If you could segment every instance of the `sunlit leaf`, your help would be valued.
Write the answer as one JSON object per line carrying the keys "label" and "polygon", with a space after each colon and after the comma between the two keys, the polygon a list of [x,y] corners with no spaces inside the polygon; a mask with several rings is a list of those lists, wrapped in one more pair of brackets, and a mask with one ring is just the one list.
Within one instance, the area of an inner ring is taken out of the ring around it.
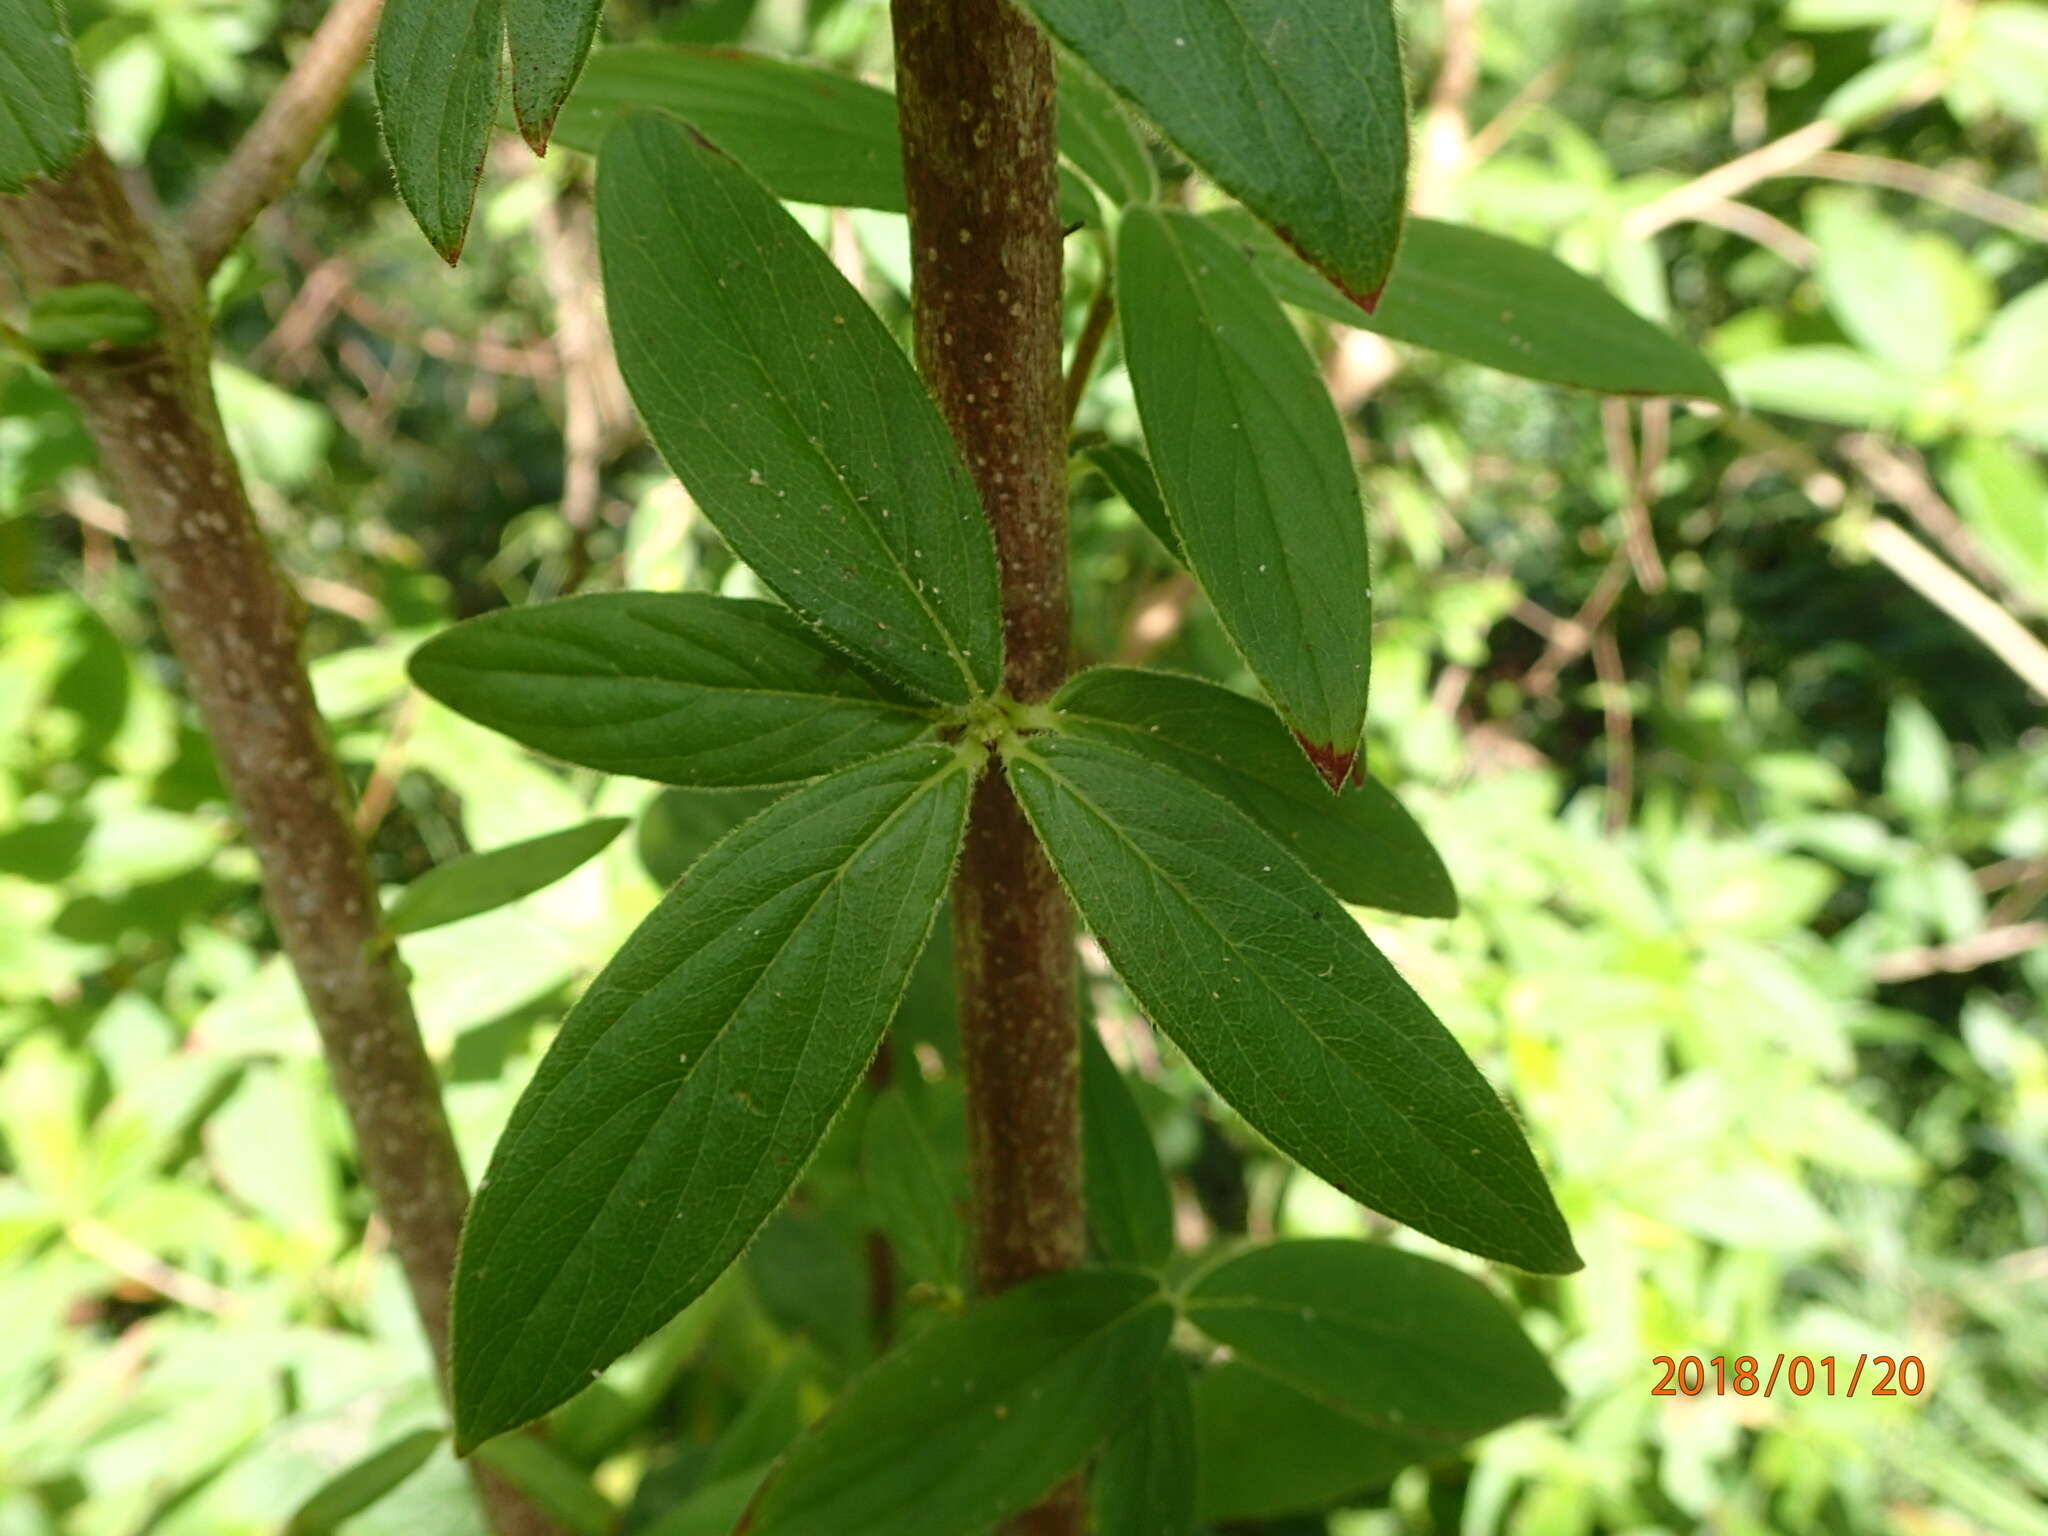
{"label": "sunlit leaf", "polygon": [[384,135],[402,199],[436,250],[452,265],[461,253],[502,90],[505,0],[389,0],[380,22],[374,58],[374,76]]}
{"label": "sunlit leaf", "polygon": [[62,172],[88,142],[85,100],[80,76],[57,0],[11,0],[0,14],[0,193],[18,192],[33,178]]}
{"label": "sunlit leaf", "polygon": [[1027,0],[1051,32],[1146,115],[1205,172],[1254,211],[1351,297],[1370,306],[1392,268],[1405,209],[1409,134],[1405,88],[1393,7],[1385,0],[1184,0],[1169,6],[1146,0]]}
{"label": "sunlit leaf", "polygon": [[1007,749],[1009,778],[1079,908],[1138,1003],[1221,1095],[1278,1148],[1356,1200],[1454,1246],[1542,1273],[1579,1268],[1568,1232],[1514,1118],[1442,1025],[1328,892],[1262,829],[1225,800],[1140,756],[1098,741],[1041,735]]}
{"label": "sunlit leaf", "polygon": [[1189,564],[1230,636],[1328,781],[1340,786],[1354,764],[1365,718],[1372,620],[1369,560],[1358,480],[1340,422],[1312,358],[1243,252],[1202,220],[1185,213],[1132,208],[1123,219],[1118,245],[1122,327],[1127,363],[1156,472]]}
{"label": "sunlit leaf", "polygon": [[1272,711],[1253,700],[1201,679],[1133,669],[1097,667],[1073,679],[1054,700],[1071,733],[1115,743],[1191,778],[1229,799],[1289,848],[1344,901],[1432,917],[1454,916],[1458,909],[1457,895],[1439,854],[1393,794],[1375,779],[1349,786],[1333,798]]}
{"label": "sunlit leaf", "polygon": [[813,630],[777,604],[697,594],[595,594],[481,615],[441,633],[419,649],[409,663],[413,678],[426,692],[475,721],[553,757],[610,772],[698,788],[752,787],[797,782],[914,740],[933,725],[929,713],[886,694]]}
{"label": "sunlit leaf", "polygon": [[753,176],[682,124],[655,114],[634,114],[608,134],[599,169],[599,216],[608,307],[623,372],[655,442],[703,510],[762,579],[857,657],[933,699],[959,703],[994,690],[1002,674],[1002,636],[994,547],[974,486],[936,407],[895,340],[821,249]]}
{"label": "sunlit leaf", "polygon": [[546,1412],[695,1298],[729,1265],[786,1195],[868,1064],[928,934],[962,837],[972,762],[948,747],[911,747],[832,776],[783,799],[709,851],[630,939],[574,1008],[501,1138],[468,1220],[455,1284],[453,1374],[458,1440],[466,1448]]}
{"label": "sunlit leaf", "polygon": [[456,922],[515,902],[555,883],[603,851],[628,823],[628,818],[602,818],[511,845],[459,856],[426,872],[404,888],[386,910],[384,927],[392,934],[414,933]]}

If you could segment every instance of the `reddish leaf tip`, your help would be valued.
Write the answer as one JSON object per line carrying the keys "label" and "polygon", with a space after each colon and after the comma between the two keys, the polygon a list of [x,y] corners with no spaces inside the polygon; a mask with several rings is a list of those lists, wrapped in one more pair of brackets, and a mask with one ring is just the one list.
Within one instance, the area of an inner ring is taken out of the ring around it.
{"label": "reddish leaf tip", "polygon": [[1356,750],[1342,751],[1335,747],[1316,744],[1299,732],[1294,732],[1295,738],[1332,792],[1339,795],[1344,791],[1347,780],[1363,783],[1361,755]]}

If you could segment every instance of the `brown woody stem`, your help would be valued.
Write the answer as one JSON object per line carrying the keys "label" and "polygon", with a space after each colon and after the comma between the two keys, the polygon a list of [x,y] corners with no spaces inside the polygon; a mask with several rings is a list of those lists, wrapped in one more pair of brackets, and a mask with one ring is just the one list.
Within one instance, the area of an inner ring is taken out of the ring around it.
{"label": "brown woody stem", "polygon": [[[1009,692],[1026,702],[1048,698],[1068,674],[1070,625],[1061,339],[1063,247],[1057,204],[1054,77],[1048,43],[1006,0],[893,0],[898,93],[914,263],[913,303],[919,365],[966,457],[994,532],[1001,562]],[[953,903],[975,1222],[975,1265],[980,1289],[993,1292],[1079,1262],[1084,1246],[1079,1120],[1077,999],[1073,912],[999,768],[977,786]],[[1016,1522],[1016,1531],[1056,1536],[1081,1530],[1081,1498],[1074,1484]]]}
{"label": "brown woody stem", "polygon": [[[445,1361],[450,1279],[468,1191],[440,1093],[396,959],[382,935],[367,855],[351,824],[345,785],[312,694],[301,650],[302,610],[263,538],[223,432],[209,375],[208,315],[196,270],[185,248],[142,220],[105,155],[94,146],[59,180],[38,180],[21,197],[0,199],[0,234],[31,296],[82,282],[113,282],[147,299],[159,316],[160,332],[146,347],[52,358],[52,373],[74,398],[99,444],[103,471],[126,507],[133,548],[262,870],[266,905],[319,1029],[332,1076],[353,1127],[363,1175],[388,1226],[437,1361]],[[555,1528],[508,1485],[480,1474],[480,1487],[500,1536],[538,1536]]]}

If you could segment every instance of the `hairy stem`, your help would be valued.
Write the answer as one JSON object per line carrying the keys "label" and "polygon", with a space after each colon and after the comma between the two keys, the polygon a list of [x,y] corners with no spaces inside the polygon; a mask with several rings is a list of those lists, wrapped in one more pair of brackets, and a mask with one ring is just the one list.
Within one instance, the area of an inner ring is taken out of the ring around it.
{"label": "hairy stem", "polygon": [[[268,911],[319,1028],[330,1072],[351,1121],[363,1174],[388,1227],[436,1360],[445,1361],[449,1284],[468,1191],[440,1093],[396,959],[380,936],[378,906],[365,851],[351,824],[345,785],[315,704],[301,650],[302,610],[263,538],[223,432],[209,376],[210,345],[203,294],[190,255],[141,219],[110,162],[95,146],[59,181],[37,181],[19,198],[0,199],[0,235],[31,295],[91,280],[119,284],[152,303],[160,332],[146,347],[52,359],[53,374],[75,399],[98,443],[104,473],[126,506],[132,544],[260,865]],[[554,1527],[508,1485],[480,1475],[480,1487],[500,1536],[539,1536]]]}
{"label": "hairy stem", "polygon": [[[911,230],[918,360],[973,474],[1001,556],[1008,690],[1022,701],[1042,700],[1058,688],[1068,671],[1070,616],[1066,521],[1065,414],[1061,375],[1062,233],[1058,217],[1054,75],[1047,41],[1005,0],[893,0],[899,103]],[[962,1047],[966,1066],[977,1280],[986,1292],[1077,1264],[1084,1248],[1078,1097],[1078,1031],[1073,915],[999,768],[977,786],[953,901]],[[1016,1522],[1016,1531],[1061,1536],[1081,1530],[1081,1498],[1074,1484]]]}

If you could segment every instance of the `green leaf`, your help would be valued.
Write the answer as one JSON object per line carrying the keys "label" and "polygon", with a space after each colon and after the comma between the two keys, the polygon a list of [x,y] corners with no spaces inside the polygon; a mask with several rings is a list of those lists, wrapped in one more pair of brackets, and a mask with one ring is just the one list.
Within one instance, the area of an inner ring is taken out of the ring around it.
{"label": "green leaf", "polygon": [[794,1445],[766,1485],[743,1529],[751,1536],[972,1536],[1045,1494],[1081,1463],[1124,1416],[1163,1356],[1173,1311],[1150,1277],[1119,1270],[1081,1270],[1034,1281],[972,1306],[905,1343],[855,1381],[824,1419]]}
{"label": "green leaf", "polygon": [[20,192],[33,178],[62,172],[89,141],[83,85],[57,0],[10,0],[0,19],[0,193]]}
{"label": "green leaf", "polygon": [[456,922],[506,906],[555,883],[600,853],[628,824],[630,818],[602,818],[514,844],[456,857],[426,872],[405,887],[386,910],[384,926],[392,935],[414,933]]}
{"label": "green leaf", "polygon": [[1185,565],[1186,557],[1178,534],[1174,528],[1155,474],[1148,460],[1135,448],[1117,444],[1101,443],[1083,449],[1083,456],[1100,471],[1113,489],[1176,560]]}
{"label": "green leaf", "polygon": [[373,71],[386,144],[401,197],[435,249],[452,265],[459,261],[501,94],[504,49],[504,0],[389,0],[379,26]]}
{"label": "green leaf", "polygon": [[595,153],[606,131],[633,107],[655,108],[687,121],[739,161],[778,196],[801,202],[903,212],[905,200],[894,95],[841,74],[734,49],[655,45],[609,46],[595,51],[557,121],[556,141],[576,150]]}
{"label": "green leaf", "polygon": [[1109,1261],[1157,1269],[1165,1265],[1175,1250],[1175,1229],[1171,1194],[1150,1131],[1129,1088],[1093,1028],[1083,1028],[1082,1114],[1087,1217],[1098,1248]]}
{"label": "green leaf", "polygon": [[1349,296],[1370,309],[1393,267],[1406,201],[1408,134],[1406,97],[1394,15],[1388,0],[1185,0],[1166,6],[1147,0],[1026,0],[1052,33],[1147,116],[1204,171],[1251,209]]}
{"label": "green leaf", "polygon": [[546,1412],[694,1299],[730,1264],[787,1194],[866,1067],[926,940],[961,838],[973,769],[969,756],[944,747],[911,747],[870,761],[787,796],[712,848],[637,930],[572,1011],[501,1138],[466,1225],[454,1291],[452,1371],[459,1447],[465,1449]]}
{"label": "green leaf", "polygon": [[962,1248],[961,1226],[939,1160],[913,1108],[900,1090],[891,1089],[879,1095],[870,1109],[863,1129],[862,1170],[869,1197],[905,1271],[914,1279],[941,1287],[959,1285]]}
{"label": "green leaf", "polygon": [[1101,191],[1119,205],[1147,202],[1158,196],[1158,181],[1152,159],[1116,96],[1084,68],[1063,57],[1058,62],[1058,137],[1061,150]]}
{"label": "green leaf", "polygon": [[1819,249],[1817,273],[1830,308],[1844,329],[1863,350],[1898,372],[1925,381],[1937,376],[1947,367],[1956,345],[1941,273],[1926,247],[1913,240],[1905,227],[1883,214],[1870,196],[1854,191],[1828,190],[1814,193],[1806,202],[1805,228]]}
{"label": "green leaf", "polygon": [[1398,260],[1377,310],[1369,314],[1342,294],[1242,210],[1226,209],[1205,216],[1245,249],[1269,286],[1282,301],[1354,327],[1521,376],[1602,393],[1730,400],[1726,383],[1702,353],[1629,307],[1601,284],[1536,248],[1470,227],[1419,218],[1410,220]]}
{"label": "green leaf", "polygon": [[[1091,1485],[1096,1530],[1102,1536],[1191,1536],[1197,1521],[1198,1474],[1194,1411],[1189,1368],[1184,1358],[1170,1353],[1159,1369],[1140,1406],[1106,1444],[1097,1463]],[[1264,1445],[1261,1436],[1235,1447],[1230,1454],[1243,1456],[1251,1445]]]}
{"label": "green leaf", "polygon": [[696,594],[592,594],[481,615],[431,638],[410,660],[411,676],[427,693],[470,718],[550,756],[609,772],[697,788],[757,787],[800,781],[917,739],[933,725],[929,714],[881,691],[819,635],[777,604]]}
{"label": "green leaf", "polygon": [[590,52],[603,8],[603,0],[505,0],[507,36],[512,65],[511,90],[514,112],[522,134],[537,154],[545,152],[557,117]]}
{"label": "green leaf", "polygon": [[1975,435],[1960,442],[1949,455],[1941,479],[1960,514],[2011,582],[2029,596],[2037,609],[2048,610],[2048,478],[2037,463],[2004,439]]}
{"label": "green leaf", "polygon": [[[631,44],[597,49],[558,119],[554,142],[593,154],[612,125],[634,108],[656,109],[687,122],[737,160],[779,197],[803,203],[904,213],[906,206],[896,105],[893,94],[831,71],[731,48]],[[1099,210],[1085,183],[1062,167],[1061,210],[1066,222],[1099,223]]]}
{"label": "green leaf", "polygon": [[655,114],[635,114],[610,132],[601,157],[598,198],[607,301],[622,370],[655,442],[703,510],[762,580],[859,658],[933,699],[958,703],[995,691],[1002,674],[1002,635],[994,545],[972,482],[933,401],[895,340],[819,247],[753,176],[686,126]]}
{"label": "green leaf", "polygon": [[[1247,1519],[1321,1509],[1345,1495],[1388,1482],[1401,1468],[1439,1456],[1440,1448],[1423,1441],[1377,1431],[1241,1363],[1232,1361],[1204,1370],[1194,1382],[1199,1514],[1207,1521]],[[1247,1444],[1259,1447],[1258,1455],[1243,1454]]]}
{"label": "green leaf", "polygon": [[1738,402],[1751,409],[1775,411],[1848,426],[1890,426],[1916,405],[1925,391],[1911,379],[1888,369],[1851,347],[1829,344],[1791,346],[1736,361],[1727,366],[1727,377]]}
{"label": "green leaf", "polygon": [[1451,1245],[1539,1272],[1567,1272],[1580,1266],[1568,1232],[1513,1117],[1457,1044],[1333,897],[1277,842],[1228,802],[1145,758],[1099,741],[1041,735],[1006,748],[1010,780],[1078,906],[1134,997],[1227,1102],[1281,1150],[1353,1198]]}
{"label": "green leaf", "polygon": [[284,1536],[332,1536],[347,1521],[379,1502],[427,1463],[446,1438],[442,1429],[422,1428],[397,1437],[334,1476],[301,1504],[285,1529]]}
{"label": "green leaf", "polygon": [[1186,1317],[1240,1360],[1379,1430],[1442,1441],[1447,1448],[1525,1415],[1556,1410],[1563,1402],[1563,1390],[1506,1305],[1482,1283],[1457,1269],[1392,1247],[1343,1239],[1287,1241],[1250,1249],[1204,1272],[1182,1298]]}
{"label": "green leaf", "polygon": [[662,886],[672,885],[704,852],[735,827],[771,805],[783,791],[771,790],[714,791],[670,790],[656,796],[644,811],[636,840],[638,855],[649,876]]}
{"label": "green leaf", "polygon": [[1442,858],[1388,788],[1370,778],[1333,798],[1270,709],[1212,682],[1154,671],[1098,667],[1071,680],[1054,701],[1071,734],[1119,745],[1181,773],[1230,800],[1283,843],[1344,901],[1430,917],[1456,916],[1458,899]]}
{"label": "green leaf", "polygon": [[82,351],[96,346],[129,347],[141,345],[154,337],[159,325],[157,313],[145,299],[116,284],[94,282],[64,287],[42,295],[32,305],[21,334],[32,350],[44,354]]}
{"label": "green leaf", "polygon": [[1126,213],[1119,237],[1119,288],[1127,365],[1157,474],[1189,564],[1232,639],[1330,784],[1341,785],[1355,763],[1366,712],[1372,609],[1364,511],[1348,444],[1312,358],[1240,249],[1190,214],[1142,208]]}

